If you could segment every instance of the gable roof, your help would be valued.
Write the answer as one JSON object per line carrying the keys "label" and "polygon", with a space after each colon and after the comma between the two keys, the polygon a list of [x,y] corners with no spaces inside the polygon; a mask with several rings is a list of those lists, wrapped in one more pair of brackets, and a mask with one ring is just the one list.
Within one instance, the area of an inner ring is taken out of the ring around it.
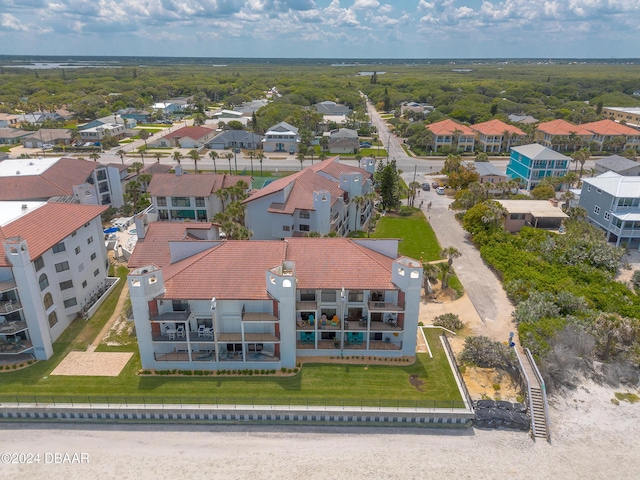
{"label": "gable roof", "polygon": [[[27,241],[31,261],[38,257],[88,222],[100,215],[108,208],[107,206],[89,205],[74,203],[63,203],[49,202],[30,212],[10,223],[0,228],[0,240],[13,237],[20,237]],[[11,266],[4,253],[0,258],[0,266]],[[95,241],[102,241],[101,237]]]}
{"label": "gable roof", "polygon": [[639,163],[618,155],[614,155],[605,157],[595,162],[595,165],[609,170],[615,172],[619,173],[635,167],[639,167],[640,165]]}
{"label": "gable roof", "polygon": [[31,138],[35,138],[41,140],[45,143],[52,140],[61,139],[71,139],[71,134],[70,130],[66,129],[41,129],[32,133],[24,137],[26,139]]}
{"label": "gable roof", "polygon": [[242,180],[249,185],[251,184],[251,177],[238,175],[216,174],[197,174],[199,175],[185,174],[177,175],[169,173],[158,173],[154,174],[147,190],[152,197],[165,196],[207,197],[220,189],[232,186]]}
{"label": "gable roof", "polygon": [[[371,174],[360,168],[344,164],[338,162],[339,157],[336,156],[315,164],[291,175],[276,180],[259,190],[252,191],[249,197],[242,202],[248,203],[283,190],[292,183],[293,185],[284,203],[274,204],[270,212],[292,214],[296,209],[307,210],[314,210],[313,197],[313,192],[325,190],[329,192],[332,198],[332,205],[338,197],[342,197],[345,192],[340,187],[338,182],[341,174],[346,173],[362,173],[364,180],[370,178]],[[324,175],[319,174],[321,171]]]}
{"label": "gable roof", "polygon": [[589,184],[617,198],[623,197],[640,198],[640,176],[623,176],[612,171],[608,171],[596,177],[587,178],[583,178],[583,192],[584,190],[584,184]]}
{"label": "gable roof", "polygon": [[456,130],[460,132],[464,135],[475,135],[475,132],[469,127],[465,125],[460,124],[449,119],[446,119],[439,122],[434,123],[426,125],[426,128],[430,130],[434,135],[452,135]]}
{"label": "gable roof", "polygon": [[[103,165],[79,159],[63,157],[40,174],[36,175],[17,175],[0,177],[0,200],[21,200],[47,198],[58,196],[73,195],[73,186],[85,183],[95,168]],[[5,160],[6,163],[12,160]]]}
{"label": "gable roof", "polygon": [[371,250],[345,238],[293,238],[286,240],[228,240],[206,251],[175,263],[164,268],[165,298],[210,300],[214,296],[219,299],[264,300],[273,299],[266,291],[266,271],[282,265],[285,260],[295,262],[296,288],[313,289],[329,288],[364,289],[396,289],[391,280],[391,269],[394,259]]}
{"label": "gable roof", "polygon": [[295,134],[298,134],[298,128],[295,127],[283,121],[273,126],[268,129],[268,132],[291,132]]}
{"label": "gable roof", "polygon": [[330,138],[346,138],[351,139],[353,138],[358,139],[358,132],[355,130],[347,128],[341,128],[334,131],[330,132]]}
{"label": "gable roof", "polygon": [[210,128],[202,126],[186,126],[169,133],[162,138],[171,139],[190,138],[194,140],[198,140],[212,133],[214,130]]}
{"label": "gable roof", "polygon": [[640,131],[637,130],[626,125],[621,124],[610,119],[606,119],[598,121],[586,123],[581,126],[592,132],[600,135],[609,136],[640,136]]}
{"label": "gable roof", "polygon": [[593,132],[580,125],[575,125],[562,119],[559,119],[551,121],[538,124],[538,130],[549,135],[558,135],[567,136],[573,133],[582,136],[591,136]]}
{"label": "gable roof", "polygon": [[128,262],[128,268],[136,268],[152,264],[161,267],[170,264],[170,241],[201,241],[201,239],[189,234],[188,230],[209,230],[215,224],[207,222],[149,222],[148,229],[144,237],[138,237],[135,247]]}
{"label": "gable roof", "polygon": [[474,167],[476,171],[480,177],[489,176],[493,176],[506,177],[506,174],[500,169],[496,166],[489,162],[477,162],[470,163],[472,162],[462,162],[465,166],[469,167],[470,166]]}
{"label": "gable roof", "polygon": [[229,130],[222,132],[206,142],[209,144],[216,143],[243,142],[248,140],[254,143],[259,143],[263,137],[259,135],[245,130]]}
{"label": "gable roof", "polygon": [[539,144],[535,143],[534,144],[512,147],[510,151],[518,153],[530,159],[535,160],[537,159],[542,160],[571,160],[571,158],[551,149]]}
{"label": "gable roof", "polygon": [[512,125],[510,125],[497,119],[494,119],[489,121],[473,125],[470,128],[484,135],[503,135],[506,130],[513,135],[525,135],[525,132],[518,128]]}

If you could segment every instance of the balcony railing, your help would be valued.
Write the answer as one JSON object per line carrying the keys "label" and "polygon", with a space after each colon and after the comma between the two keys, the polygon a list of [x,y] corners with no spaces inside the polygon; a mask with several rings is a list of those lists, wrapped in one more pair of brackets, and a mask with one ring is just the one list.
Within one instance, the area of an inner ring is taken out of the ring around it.
{"label": "balcony railing", "polygon": [[22,309],[22,306],[20,302],[11,301],[7,301],[5,302],[1,302],[0,305],[0,314],[7,313],[9,313]]}
{"label": "balcony railing", "polygon": [[8,321],[0,324],[0,334],[11,335],[22,331],[27,330],[27,325],[25,321]]}
{"label": "balcony railing", "polygon": [[279,320],[278,317],[270,313],[262,312],[244,312],[242,315],[242,321],[249,322],[276,322]]}
{"label": "balcony railing", "polygon": [[374,312],[400,312],[404,311],[404,305],[390,302],[380,301],[368,301],[368,307],[369,311]]}
{"label": "balcony railing", "polygon": [[25,340],[17,339],[17,341],[12,339],[10,340],[0,340],[0,354],[9,355],[13,355],[23,353],[33,348],[32,344],[29,340]]}
{"label": "balcony railing", "polygon": [[151,317],[149,321],[156,322],[186,322],[191,314],[190,310],[187,309],[186,311],[175,311],[165,312],[161,314]]}

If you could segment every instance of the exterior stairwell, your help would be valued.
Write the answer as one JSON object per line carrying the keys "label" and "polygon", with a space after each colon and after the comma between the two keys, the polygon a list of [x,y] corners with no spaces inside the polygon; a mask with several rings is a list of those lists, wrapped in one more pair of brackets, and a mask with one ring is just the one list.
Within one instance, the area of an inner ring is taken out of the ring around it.
{"label": "exterior stairwell", "polygon": [[528,403],[531,421],[531,434],[534,439],[541,438],[550,441],[551,436],[545,385],[541,375],[528,348],[524,350],[524,362],[521,358],[521,354],[516,350],[518,359],[527,389]]}

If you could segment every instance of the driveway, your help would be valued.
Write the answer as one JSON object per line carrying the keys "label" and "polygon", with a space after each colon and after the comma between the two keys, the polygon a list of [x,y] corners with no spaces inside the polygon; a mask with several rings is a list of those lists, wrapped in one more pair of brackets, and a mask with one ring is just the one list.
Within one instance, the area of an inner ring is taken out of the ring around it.
{"label": "driveway", "polygon": [[[475,333],[488,336],[499,341],[507,341],[509,333],[516,330],[511,318],[513,306],[508,299],[500,281],[484,262],[481,257],[479,252],[471,242],[459,223],[454,217],[454,212],[448,208],[452,201],[450,197],[436,194],[433,189],[429,191],[421,191],[416,201],[416,206],[423,202],[422,210],[429,220],[442,248],[453,246],[461,252],[462,256],[454,260],[453,264],[456,273],[483,323]],[[416,179],[419,183],[426,182],[431,183],[433,177],[420,175]],[[403,177],[407,183],[413,181],[413,175],[405,173]],[[431,201],[431,209],[427,207]]]}

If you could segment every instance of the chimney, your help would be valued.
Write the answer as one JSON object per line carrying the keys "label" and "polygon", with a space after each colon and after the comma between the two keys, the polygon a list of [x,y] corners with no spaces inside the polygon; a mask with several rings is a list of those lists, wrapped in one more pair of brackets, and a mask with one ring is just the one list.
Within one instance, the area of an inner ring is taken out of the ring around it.
{"label": "chimney", "polygon": [[175,170],[175,174],[176,176],[180,176],[184,173],[183,172],[181,165],[176,165],[174,169]]}

